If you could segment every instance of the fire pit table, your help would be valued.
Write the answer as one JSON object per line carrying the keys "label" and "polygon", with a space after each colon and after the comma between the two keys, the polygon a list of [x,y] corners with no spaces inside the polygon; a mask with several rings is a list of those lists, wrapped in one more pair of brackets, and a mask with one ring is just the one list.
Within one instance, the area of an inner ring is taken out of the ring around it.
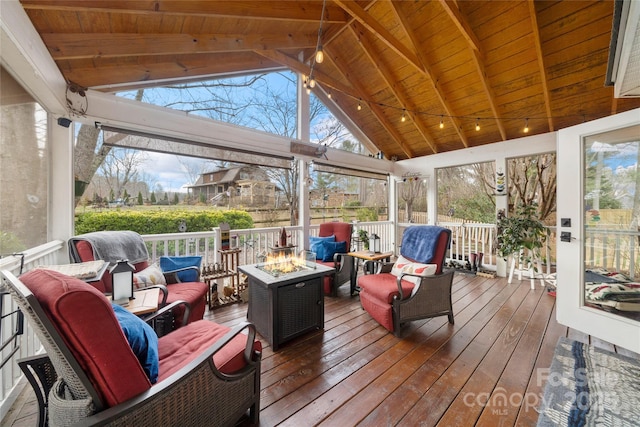
{"label": "fire pit table", "polygon": [[297,271],[283,272],[277,269],[272,272],[265,271],[265,263],[240,266],[239,270],[248,276],[249,301],[247,317],[249,321],[255,324],[257,330],[263,338],[267,340],[272,347],[273,351],[277,350],[281,344],[293,338],[312,330],[322,329],[324,325],[324,302],[322,281],[323,276],[333,273],[334,268],[307,262],[300,266]]}

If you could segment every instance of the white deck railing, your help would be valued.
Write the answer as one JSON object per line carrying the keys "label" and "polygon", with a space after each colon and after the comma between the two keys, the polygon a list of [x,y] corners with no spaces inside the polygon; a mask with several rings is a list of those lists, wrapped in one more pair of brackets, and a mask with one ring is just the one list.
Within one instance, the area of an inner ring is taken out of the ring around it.
{"label": "white deck railing", "polygon": [[[203,263],[208,264],[220,261],[218,250],[221,246],[220,229],[207,232],[181,233],[150,235],[143,235],[152,263],[164,255],[203,255]],[[616,232],[594,231],[588,230],[587,235],[594,247],[601,245],[602,251],[592,251],[589,260],[595,263],[602,259],[606,266],[613,266],[619,271],[631,268],[631,272],[639,264],[634,261],[638,253],[638,233]],[[439,225],[452,229],[452,244],[449,252],[454,258],[480,252],[484,253],[483,266],[495,268],[495,224],[451,223],[440,223]],[[25,333],[16,340],[18,350],[0,370],[2,385],[0,389],[0,420],[6,414],[21,388],[17,386],[21,373],[15,360],[41,352],[41,346],[29,326],[25,324]],[[238,246],[241,250],[239,265],[257,263],[260,255],[267,253],[279,242],[281,227],[230,230],[230,236],[237,236]],[[54,241],[24,252],[23,272],[41,265],[68,263],[68,254],[65,241]],[[387,221],[375,222],[359,222],[354,225],[354,237],[360,229],[379,235],[383,251],[397,252],[399,242],[394,241],[394,223]],[[288,235],[288,243],[302,250],[306,246],[302,240],[303,227],[285,227]],[[19,275],[22,256],[10,256],[0,260],[0,269],[11,271]],[[9,338],[15,329],[15,316],[8,316],[3,320],[1,336],[3,340]],[[11,313],[17,308],[9,296],[5,294],[2,298],[2,315]],[[317,236],[319,225],[311,225],[308,232],[312,236]],[[400,239],[402,229],[413,224],[399,224],[397,238]],[[12,346],[8,346],[0,354],[8,357]],[[351,249],[364,249],[355,243]],[[611,238],[612,233],[617,237]]]}

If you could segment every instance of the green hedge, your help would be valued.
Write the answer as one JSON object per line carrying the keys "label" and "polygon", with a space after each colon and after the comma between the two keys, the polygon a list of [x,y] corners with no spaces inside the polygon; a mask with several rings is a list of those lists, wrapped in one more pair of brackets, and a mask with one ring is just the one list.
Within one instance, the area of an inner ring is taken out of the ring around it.
{"label": "green hedge", "polygon": [[221,211],[210,210],[202,211],[178,210],[118,210],[114,211],[77,213],[75,219],[75,234],[82,234],[95,231],[116,230],[131,230],[143,234],[157,234],[176,233],[181,231],[179,227],[181,223],[185,223],[187,232],[209,231],[220,224],[225,222],[229,224],[231,229],[249,229],[254,227],[253,219],[247,212],[235,210]]}

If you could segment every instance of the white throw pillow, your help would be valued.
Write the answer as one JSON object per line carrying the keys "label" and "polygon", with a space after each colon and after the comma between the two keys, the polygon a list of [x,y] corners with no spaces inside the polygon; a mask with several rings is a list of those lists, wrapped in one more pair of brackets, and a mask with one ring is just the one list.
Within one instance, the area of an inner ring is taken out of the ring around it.
{"label": "white throw pillow", "polygon": [[153,264],[138,273],[134,273],[133,281],[136,288],[142,288],[147,286],[156,285],[167,285],[166,280],[164,275],[161,269],[158,265]]}
{"label": "white throw pillow", "polygon": [[[394,265],[390,273],[398,277],[404,273],[413,274],[420,277],[408,276],[407,275],[403,276],[403,280],[419,285],[421,277],[430,276],[435,274],[437,270],[437,264],[424,264],[411,261],[400,255]],[[412,296],[418,291],[419,286],[415,286],[412,291]]]}

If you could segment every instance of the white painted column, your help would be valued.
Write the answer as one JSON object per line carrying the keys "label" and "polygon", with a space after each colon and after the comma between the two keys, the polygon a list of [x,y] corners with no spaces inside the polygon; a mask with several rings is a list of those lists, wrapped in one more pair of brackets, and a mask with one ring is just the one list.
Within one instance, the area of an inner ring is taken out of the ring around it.
{"label": "white painted column", "polygon": [[[67,128],[57,124],[57,116],[49,113],[48,118],[50,160],[49,173],[50,177],[48,224],[49,241],[58,239],[66,241],[69,237],[74,235],[74,190],[73,153],[73,123]],[[65,251],[64,259],[58,259],[59,263],[69,263],[68,256]]]}
{"label": "white painted column", "polygon": [[[309,186],[309,173],[308,162],[303,159],[297,159],[298,173],[298,225],[302,226],[302,240],[304,248],[308,250],[310,217]],[[297,138],[304,142],[310,142],[310,98],[306,91],[303,84],[304,76],[298,73],[297,90]]]}
{"label": "white painted column", "polygon": [[[505,188],[504,195],[495,195],[496,205],[496,222],[498,213],[501,210],[508,214],[508,190],[509,186],[508,177],[507,160],[504,156],[495,158],[496,178],[498,173],[504,173],[504,184]],[[500,277],[507,277],[507,261],[498,255],[496,258],[496,274]]]}

